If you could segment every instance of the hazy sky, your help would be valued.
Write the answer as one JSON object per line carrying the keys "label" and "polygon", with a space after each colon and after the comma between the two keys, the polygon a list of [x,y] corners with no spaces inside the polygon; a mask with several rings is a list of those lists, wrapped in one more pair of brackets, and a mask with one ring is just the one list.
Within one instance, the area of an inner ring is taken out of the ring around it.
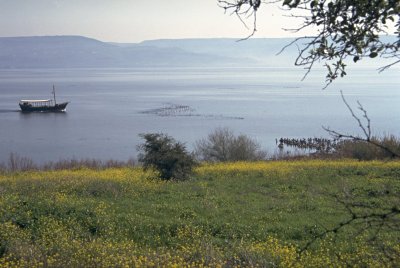
{"label": "hazy sky", "polygon": [[[137,42],[150,39],[177,38],[235,37],[237,38],[244,37],[250,33],[236,17],[225,14],[223,9],[218,7],[217,0],[73,0],[0,0],[0,36],[83,35],[104,41],[123,42]],[[297,23],[291,18],[282,17],[282,11],[277,7],[270,6],[263,9],[258,16],[258,28],[257,37],[278,37],[289,36],[288,32],[282,31],[283,27],[294,27]]]}

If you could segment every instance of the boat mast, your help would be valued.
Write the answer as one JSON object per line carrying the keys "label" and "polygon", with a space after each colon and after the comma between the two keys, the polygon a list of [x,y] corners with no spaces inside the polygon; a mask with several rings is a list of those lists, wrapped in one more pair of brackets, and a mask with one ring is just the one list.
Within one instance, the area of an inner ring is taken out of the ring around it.
{"label": "boat mast", "polygon": [[55,87],[53,84],[53,91],[52,91],[54,98],[54,105],[56,105],[56,100],[55,91]]}

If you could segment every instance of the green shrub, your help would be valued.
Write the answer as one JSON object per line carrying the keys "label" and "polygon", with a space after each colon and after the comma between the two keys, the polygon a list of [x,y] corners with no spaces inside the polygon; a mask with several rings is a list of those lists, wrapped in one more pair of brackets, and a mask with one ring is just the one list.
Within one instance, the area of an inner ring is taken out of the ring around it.
{"label": "green shrub", "polygon": [[266,159],[266,152],[260,149],[261,147],[259,143],[245,135],[235,136],[232,130],[225,128],[219,128],[209,134],[207,138],[196,141],[195,151],[197,156],[200,160],[212,162],[241,161],[254,161]]}
{"label": "green shrub", "polygon": [[137,147],[141,152],[139,155],[139,160],[143,165],[145,169],[149,168],[153,168],[159,172],[161,178],[167,180],[173,179],[180,180],[185,180],[191,175],[193,167],[195,166],[195,161],[193,155],[188,152],[187,151],[184,144],[176,141],[171,137],[164,134],[151,133],[139,135],[146,141]]}

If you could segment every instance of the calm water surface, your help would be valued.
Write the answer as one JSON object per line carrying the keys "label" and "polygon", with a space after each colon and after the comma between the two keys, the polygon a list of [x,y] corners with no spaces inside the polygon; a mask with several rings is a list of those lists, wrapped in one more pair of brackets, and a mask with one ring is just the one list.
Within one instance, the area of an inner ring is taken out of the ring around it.
{"label": "calm water surface", "polygon": [[[246,68],[202,69],[161,69],[118,69],[0,70],[0,162],[6,162],[11,152],[32,158],[37,162],[70,158],[88,158],[125,160],[137,154],[136,147],[141,141],[138,135],[142,133],[161,132],[169,134],[193,148],[195,141],[205,136],[217,127],[227,127],[256,139],[272,154],[276,149],[275,139],[282,137],[302,137],[327,136],[321,126],[328,126],[343,132],[358,133],[357,125],[352,119],[340,98],[340,89],[344,92],[348,101],[356,107],[356,100],[360,101],[368,111],[376,134],[392,133],[400,136],[400,82],[399,69],[392,69],[380,74],[374,69],[351,69],[348,77],[323,90],[324,70],[314,70],[305,81],[300,81],[304,72],[298,69]],[[20,113],[18,105],[19,99],[50,99],[52,84],[56,85],[58,101],[71,101],[66,113]]]}

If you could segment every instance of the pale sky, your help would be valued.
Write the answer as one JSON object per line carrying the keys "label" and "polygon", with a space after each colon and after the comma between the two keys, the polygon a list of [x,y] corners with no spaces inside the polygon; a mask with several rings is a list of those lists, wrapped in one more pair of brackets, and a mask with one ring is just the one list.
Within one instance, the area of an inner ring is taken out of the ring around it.
{"label": "pale sky", "polygon": [[[81,35],[109,42],[138,42],[151,39],[182,38],[246,37],[250,32],[243,25],[236,16],[225,14],[223,9],[218,7],[217,0],[0,0],[0,37],[13,36],[73,35]],[[256,37],[278,37],[293,36],[281,28],[292,28],[300,24],[295,19],[282,16],[283,12],[278,7],[270,6],[262,8],[258,15],[258,29]]]}

